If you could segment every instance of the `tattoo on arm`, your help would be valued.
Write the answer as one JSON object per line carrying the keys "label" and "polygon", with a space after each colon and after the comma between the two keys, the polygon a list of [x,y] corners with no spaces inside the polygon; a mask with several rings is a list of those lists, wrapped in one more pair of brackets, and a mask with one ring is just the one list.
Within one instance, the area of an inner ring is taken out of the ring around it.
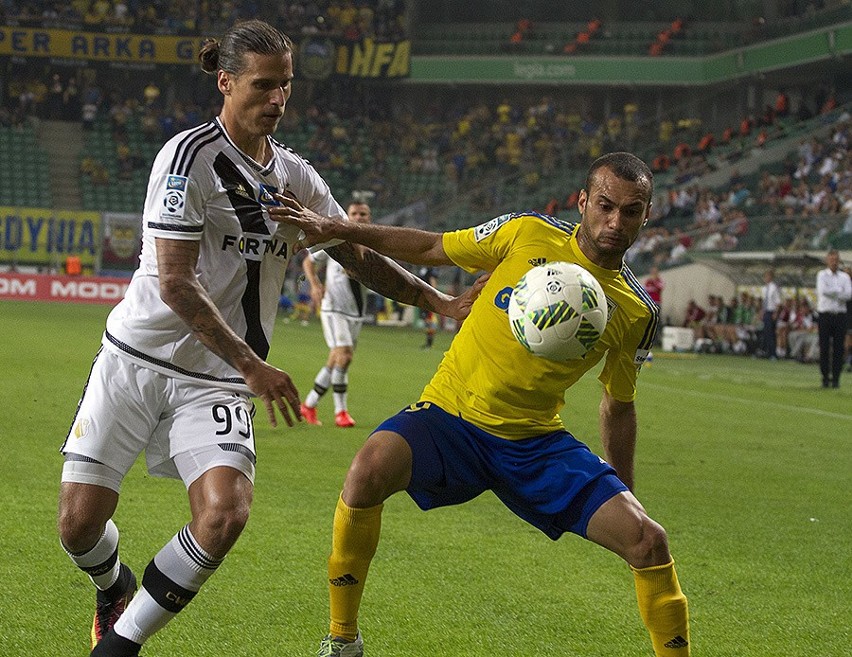
{"label": "tattoo on arm", "polygon": [[344,242],[326,250],[328,254],[344,267],[353,277],[377,293],[400,302],[422,308],[431,311],[435,310],[425,295],[427,284],[390,259],[383,256],[374,251],[365,248],[360,256],[352,243]]}
{"label": "tattoo on arm", "polygon": [[205,294],[190,285],[173,290],[167,302],[174,312],[186,322],[193,333],[205,346],[232,366],[238,367],[238,361],[245,359],[249,349],[227,324],[213,305],[205,299]]}

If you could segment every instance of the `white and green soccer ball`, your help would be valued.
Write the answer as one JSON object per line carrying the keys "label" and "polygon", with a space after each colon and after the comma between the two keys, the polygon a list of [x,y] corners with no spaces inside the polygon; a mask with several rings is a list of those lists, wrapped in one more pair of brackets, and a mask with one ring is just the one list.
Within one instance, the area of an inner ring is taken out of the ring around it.
{"label": "white and green soccer ball", "polygon": [[512,332],[521,345],[533,354],[549,360],[563,362],[582,358],[593,348],[605,330],[608,314],[606,297],[600,284],[589,271],[577,264],[558,261],[537,266],[528,271],[515,286],[509,302],[508,317]]}

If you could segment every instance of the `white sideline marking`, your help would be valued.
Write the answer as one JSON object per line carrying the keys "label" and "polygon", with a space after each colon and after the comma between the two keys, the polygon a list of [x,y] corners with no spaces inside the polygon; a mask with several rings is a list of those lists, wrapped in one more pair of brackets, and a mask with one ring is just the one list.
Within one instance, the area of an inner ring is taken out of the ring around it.
{"label": "white sideline marking", "polygon": [[839,413],[808,407],[794,406],[773,402],[758,400],[746,399],[718,394],[686,390],[682,388],[674,388],[667,386],[643,381],[640,385],[641,388],[654,388],[666,391],[701,397],[705,399],[710,398],[727,402],[737,402],[752,405],[757,405],[789,411],[793,411],[826,417],[847,420],[852,420],[852,415]]}

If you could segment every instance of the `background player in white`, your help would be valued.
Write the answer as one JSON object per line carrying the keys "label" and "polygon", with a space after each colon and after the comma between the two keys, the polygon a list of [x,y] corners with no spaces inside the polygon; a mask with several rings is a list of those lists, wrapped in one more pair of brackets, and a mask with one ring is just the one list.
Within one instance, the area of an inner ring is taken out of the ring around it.
{"label": "background player in white", "polygon": [[[349,277],[341,265],[329,257],[324,250],[305,257],[302,267],[311,286],[311,293],[315,306],[319,308],[324,337],[329,349],[327,362],[316,375],[312,388],[301,407],[302,417],[310,424],[321,425],[316,409],[321,397],[332,387],[335,411],[335,423],[338,427],[349,428],[356,425],[348,410],[347,400],[348,388],[348,372],[364,318],[366,297],[364,287],[356,280]],[[371,211],[368,203],[353,201],[348,205],[347,212],[350,222],[371,223]],[[316,274],[317,265],[325,267],[324,284]]]}
{"label": "background player in white", "polygon": [[[290,97],[293,68],[291,43],[286,36],[260,20],[237,24],[219,41],[206,41],[199,55],[203,71],[214,74],[224,99],[220,115],[212,121],[177,135],[164,145],[153,164],[144,210],[143,247],[138,268],[123,299],[109,315],[102,343],[65,444],[58,524],[61,541],[73,562],[90,576],[97,589],[97,607],[92,630],[93,656],[138,656],[141,645],[188,604],[221,563],[246,524],[252,499],[255,458],[251,394],[261,399],[273,426],[279,413],[289,426],[298,415],[300,397],[289,375],[266,362],[281,286],[299,231],[270,220],[268,208],[278,203],[272,195],[282,191],[328,218],[345,221],[345,214],[323,181],[306,161],[271,138]],[[181,478],[188,490],[191,520],[157,553],[145,569],[139,592],[131,599],[137,580],[118,555],[119,531],[112,520],[124,476],[144,449],[150,474]],[[376,291],[400,301],[463,316],[477,290],[473,285],[469,297],[453,299],[431,288],[397,265],[367,249],[342,242],[328,251]]]}

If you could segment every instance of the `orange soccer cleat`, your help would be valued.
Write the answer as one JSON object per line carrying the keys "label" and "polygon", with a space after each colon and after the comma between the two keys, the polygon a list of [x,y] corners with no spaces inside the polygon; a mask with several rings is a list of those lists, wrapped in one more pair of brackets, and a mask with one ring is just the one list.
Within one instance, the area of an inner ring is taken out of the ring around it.
{"label": "orange soccer cleat", "polygon": [[300,406],[300,411],[303,418],[307,423],[313,425],[317,426],[321,426],[322,422],[318,419],[317,414],[316,407],[307,407],[303,402]]}
{"label": "orange soccer cleat", "polygon": [[356,423],[350,415],[347,410],[342,410],[335,414],[335,422],[336,426],[344,428],[349,428],[354,427]]}

